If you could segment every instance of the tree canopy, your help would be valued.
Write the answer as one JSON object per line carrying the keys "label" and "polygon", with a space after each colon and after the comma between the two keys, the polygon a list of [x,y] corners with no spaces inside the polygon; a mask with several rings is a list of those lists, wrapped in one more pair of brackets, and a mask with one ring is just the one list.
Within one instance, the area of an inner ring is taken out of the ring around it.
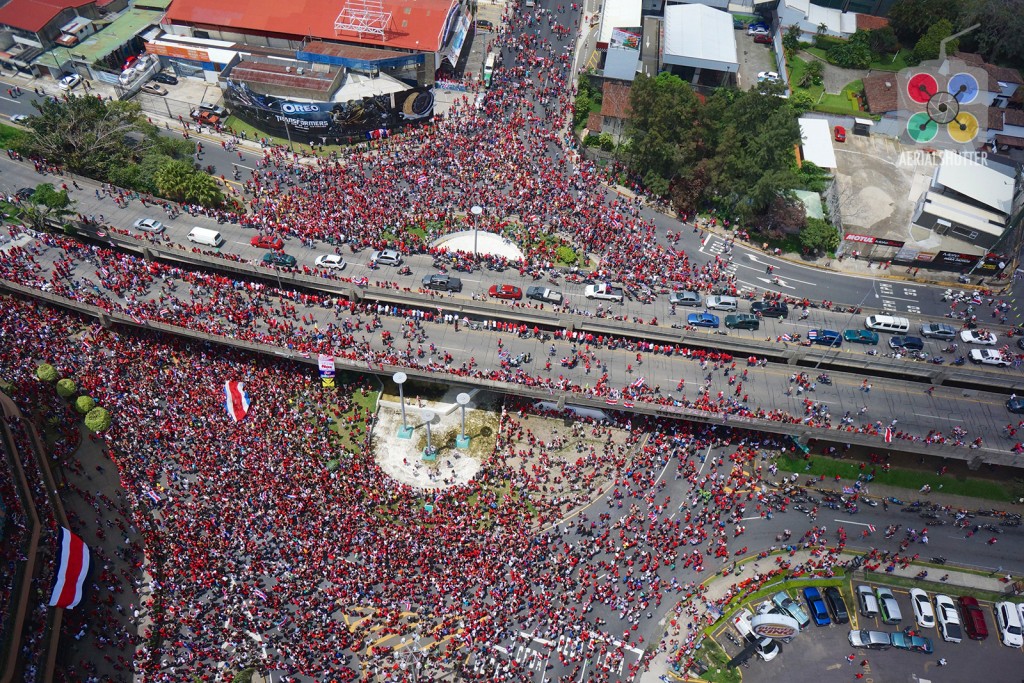
{"label": "tree canopy", "polygon": [[[38,113],[26,122],[27,130],[17,143],[19,150],[28,155],[36,155],[59,163],[72,172],[130,189],[161,195],[161,189],[156,180],[161,169],[171,163],[177,163],[176,173],[192,176],[187,183],[191,190],[191,200],[211,207],[222,202],[223,194],[209,175],[199,170],[192,158],[195,142],[164,136],[157,127],[149,123],[136,102],[122,101],[101,101],[96,97],[80,96],[57,101],[51,99],[32,102]],[[165,194],[166,198],[179,199]]]}
{"label": "tree canopy", "polygon": [[65,190],[57,190],[51,183],[45,183],[37,186],[32,195],[21,203],[21,213],[35,228],[41,230],[45,228],[50,220],[59,221],[72,213],[75,203]]}
{"label": "tree canopy", "polygon": [[[915,45],[915,57],[918,52],[916,46],[936,24],[947,20],[953,33],[977,23],[981,26],[963,37],[963,45],[968,50],[978,52],[990,63],[1024,66],[1024,41],[1020,37],[1024,32],[1024,0],[896,0],[888,14],[892,29],[905,46]],[[937,41],[929,40],[922,48],[921,54],[938,54]],[[946,53],[950,55],[955,51],[949,46]],[[919,59],[933,58],[925,56]]]}
{"label": "tree canopy", "polygon": [[796,113],[786,99],[767,92],[720,89],[701,102],[687,83],[667,72],[653,78],[641,76],[634,81],[631,96],[632,118],[626,157],[632,172],[644,179],[650,190],[671,188],[672,199],[680,210],[690,211],[713,199],[721,207],[744,221],[770,209],[778,197],[785,196],[799,184],[795,171],[794,147],[801,141]]}

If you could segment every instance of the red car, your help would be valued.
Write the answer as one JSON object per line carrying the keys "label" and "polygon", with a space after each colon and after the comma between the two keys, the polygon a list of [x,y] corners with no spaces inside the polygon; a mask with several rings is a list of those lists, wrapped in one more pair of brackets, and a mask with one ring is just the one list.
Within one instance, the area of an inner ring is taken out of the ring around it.
{"label": "red car", "polygon": [[753,42],[763,44],[772,44],[773,41],[771,36],[767,34],[757,33],[753,37]]}
{"label": "red car", "polygon": [[265,249],[276,250],[282,249],[284,245],[283,240],[277,237],[273,236],[258,235],[251,238],[250,242],[252,246]]}
{"label": "red car", "polygon": [[842,126],[834,126],[834,138],[836,142],[845,142],[846,138],[846,129]]}
{"label": "red car", "polygon": [[504,284],[500,285],[493,285],[488,289],[489,297],[512,300],[518,300],[522,299],[523,293],[521,288],[511,285]]}

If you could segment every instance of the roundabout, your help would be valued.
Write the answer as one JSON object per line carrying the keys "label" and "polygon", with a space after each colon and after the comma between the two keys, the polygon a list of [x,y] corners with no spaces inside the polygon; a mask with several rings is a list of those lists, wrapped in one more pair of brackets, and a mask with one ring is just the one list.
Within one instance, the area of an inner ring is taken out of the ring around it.
{"label": "roundabout", "polygon": [[467,230],[449,234],[430,244],[433,249],[442,248],[455,252],[474,253],[474,241],[475,239],[476,251],[479,255],[499,257],[513,261],[520,261],[525,259],[525,254],[516,244],[507,238],[497,234],[484,231]]}

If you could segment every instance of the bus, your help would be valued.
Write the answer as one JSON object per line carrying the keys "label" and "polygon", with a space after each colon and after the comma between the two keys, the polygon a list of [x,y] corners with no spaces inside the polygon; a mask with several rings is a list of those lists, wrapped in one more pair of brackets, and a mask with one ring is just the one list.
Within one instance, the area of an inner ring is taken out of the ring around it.
{"label": "bus", "polygon": [[492,80],[496,58],[496,53],[492,53],[487,56],[483,71],[483,79],[486,87],[490,86]]}

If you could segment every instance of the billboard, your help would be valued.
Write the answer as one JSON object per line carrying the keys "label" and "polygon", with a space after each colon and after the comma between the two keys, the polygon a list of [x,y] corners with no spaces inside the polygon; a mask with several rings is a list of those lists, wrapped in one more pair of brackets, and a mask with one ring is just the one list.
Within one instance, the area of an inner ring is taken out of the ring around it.
{"label": "billboard", "polygon": [[420,87],[393,94],[380,95],[341,102],[301,102],[255,93],[244,83],[228,80],[225,98],[233,114],[261,130],[281,138],[289,138],[295,141],[340,144],[386,136],[389,130],[413,122],[430,120],[433,115],[434,96],[432,89]]}

